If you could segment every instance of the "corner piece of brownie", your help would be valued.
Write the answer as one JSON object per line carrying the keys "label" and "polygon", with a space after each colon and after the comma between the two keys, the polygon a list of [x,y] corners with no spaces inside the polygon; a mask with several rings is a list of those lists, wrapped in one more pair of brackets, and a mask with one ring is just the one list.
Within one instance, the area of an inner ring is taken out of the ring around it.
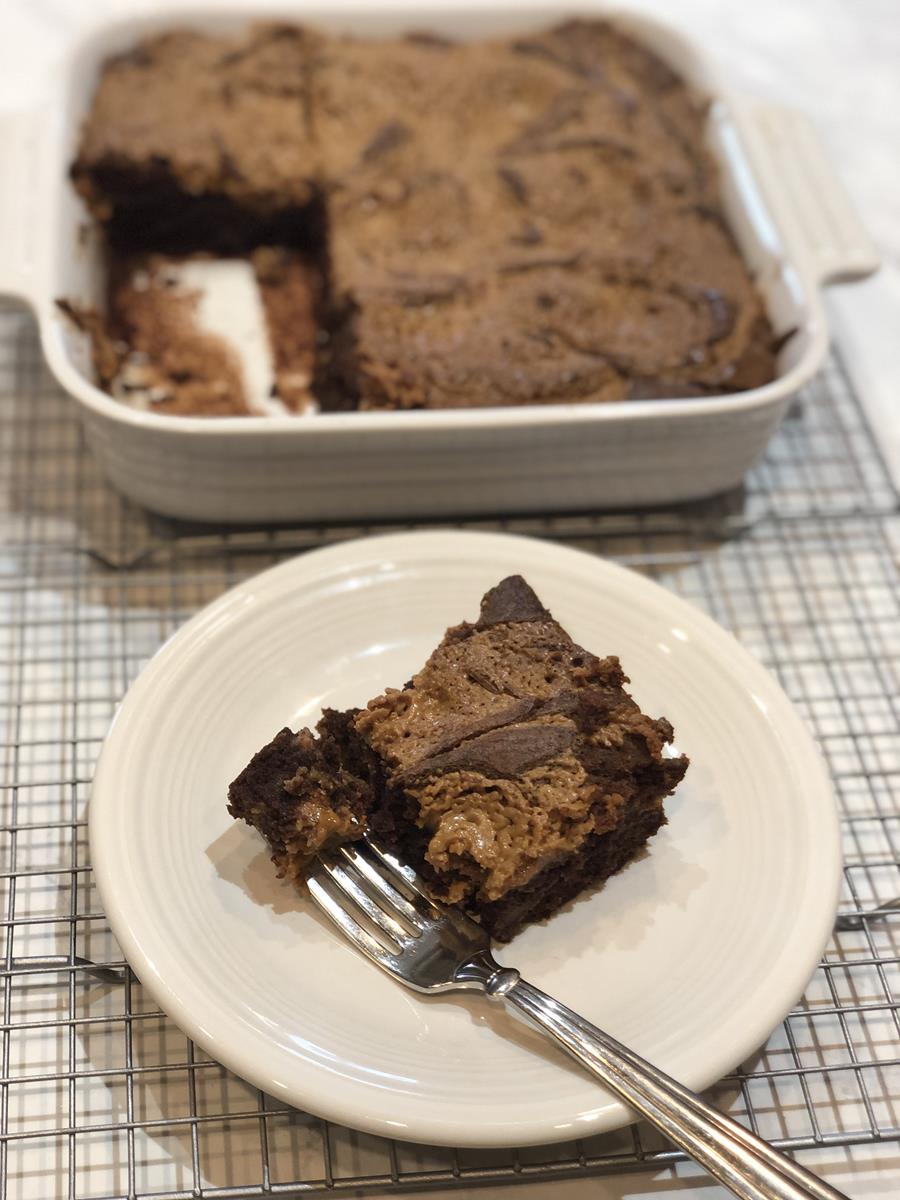
{"label": "corner piece of brownie", "polygon": [[268,841],[280,872],[297,880],[318,851],[360,837],[368,829],[425,877],[437,898],[460,905],[501,941],[507,941],[527,924],[548,917],[588,886],[600,882],[626,865],[665,822],[663,803],[687,771],[688,759],[663,754],[674,733],[668,720],[647,717],[623,688],[628,681],[616,657],[599,658],[577,645],[553,618],[523,578],[512,575],[483,596],[479,620],[450,628],[423,668],[401,689],[388,689],[361,710],[326,711],[314,733],[283,730],[257,754],[229,789],[229,811],[258,829]]}

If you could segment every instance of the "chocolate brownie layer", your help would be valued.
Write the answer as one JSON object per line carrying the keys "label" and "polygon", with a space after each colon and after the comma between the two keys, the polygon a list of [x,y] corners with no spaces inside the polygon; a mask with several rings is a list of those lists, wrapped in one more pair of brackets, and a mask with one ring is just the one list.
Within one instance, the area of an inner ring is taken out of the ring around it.
{"label": "chocolate brownie layer", "polygon": [[210,37],[182,29],[152,37],[106,63],[87,118],[72,171],[73,182],[97,218],[104,222],[113,243],[165,250],[220,248],[232,252],[248,248],[248,240],[272,242],[313,199],[317,162],[309,124],[309,44],[316,36],[297,26],[256,27],[240,37]]}
{"label": "chocolate brownie layer", "polygon": [[359,838],[365,829],[365,815],[373,800],[372,789],[362,777],[342,765],[340,743],[346,738],[346,714],[328,712],[318,724],[318,738],[307,729],[295,734],[285,727],[268,745],[258,752],[229,788],[228,812],[256,827],[267,840],[279,875],[298,880],[306,863],[318,852]]}
{"label": "chocolate brownie layer", "polygon": [[319,320],[324,304],[324,284],[321,266],[302,252],[281,247],[260,247],[245,258],[223,259],[204,254],[178,257],[140,253],[117,259],[108,284],[110,317],[104,318],[75,306],[64,306],[69,316],[91,335],[95,373],[102,386],[133,407],[181,415],[246,415],[253,412],[302,411],[314,406],[313,381],[320,367]]}
{"label": "chocolate brownie layer", "polygon": [[[346,828],[348,780],[357,779],[360,791],[348,837],[358,836],[365,825],[424,875],[438,897],[463,906],[500,939],[508,939],[525,923],[547,916],[587,886],[620,869],[664,822],[663,801],[686,772],[687,760],[663,755],[673,731],[666,720],[646,717],[624,689],[626,679],[616,658],[599,659],[573,642],[520,577],[510,577],[483,598],[479,621],[452,627],[419,673],[402,690],[389,689],[361,710],[324,716],[317,740],[306,731],[293,739],[285,731],[250,764],[251,780],[263,762],[268,799],[248,787],[247,771],[231,786],[229,810],[256,826],[269,840],[280,868],[298,876],[318,845],[308,815],[325,805],[324,835],[332,843]],[[336,764],[331,791],[316,773],[309,784],[280,782],[280,755],[301,742],[305,752]]]}
{"label": "chocolate brownie layer", "polygon": [[[574,21],[534,36],[460,44],[423,36],[371,41],[329,37],[294,26],[262,26],[236,37],[210,37],[184,31],[153,38],[107,64],[85,126],[72,178],[115,249],[246,253],[256,246],[285,246],[315,254],[325,270],[328,302],[317,314],[328,349],[314,369],[313,388],[322,407],[393,409],[600,401],[721,393],[756,386],[774,377],[773,333],[722,215],[715,166],[704,145],[705,103],[658,58],[602,21]],[[285,318],[272,333],[275,358],[291,357],[292,324]]]}
{"label": "chocolate brownie layer", "polygon": [[301,253],[283,248],[267,246],[252,252],[251,261],[259,288],[272,351],[274,374],[273,394],[291,411],[305,411],[313,402],[313,382],[320,368],[319,343],[320,322],[325,308],[325,282],[321,263]]}

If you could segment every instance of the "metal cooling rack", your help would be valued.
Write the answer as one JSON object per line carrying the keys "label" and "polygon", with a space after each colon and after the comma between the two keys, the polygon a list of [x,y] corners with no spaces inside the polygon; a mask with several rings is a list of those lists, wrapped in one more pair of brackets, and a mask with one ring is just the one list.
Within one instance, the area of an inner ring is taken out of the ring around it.
{"label": "metal cooling rack", "polygon": [[[30,320],[19,313],[0,314],[0,728],[4,783],[0,798],[0,994],[2,1001],[0,1099],[0,1200],[47,1200],[49,1193],[84,1198],[311,1195],[593,1175],[672,1164],[681,1156],[643,1127],[566,1145],[505,1152],[451,1151],[384,1141],[325,1123],[275,1102],[205,1057],[154,1005],[121,958],[93,888],[84,815],[93,763],[115,705],[156,647],[194,611],[237,581],[298,550],[367,531],[350,527],[209,532],[150,518],[109,491],[83,447],[72,409],[43,370]],[[898,501],[839,360],[834,360],[802,399],[743,490],[715,502],[662,512],[467,521],[469,527],[503,528],[563,539],[644,570],[711,613],[773,670],[817,734],[837,783],[844,822],[846,863],[842,921],[804,997],[769,1042],[712,1092],[713,1100],[785,1149],[840,1148],[900,1138],[900,914],[888,906],[900,892],[900,749],[898,742],[900,618]]]}

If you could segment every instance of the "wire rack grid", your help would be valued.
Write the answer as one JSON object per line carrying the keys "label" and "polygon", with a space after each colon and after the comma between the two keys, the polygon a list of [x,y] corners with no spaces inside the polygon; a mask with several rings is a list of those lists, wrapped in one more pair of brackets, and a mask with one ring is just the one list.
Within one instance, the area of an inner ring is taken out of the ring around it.
{"label": "wire rack grid", "polygon": [[[343,1129],[287,1107],[235,1077],[192,1045],[145,993],[112,937],[92,881],[84,815],[93,765],[115,705],[150,655],[193,612],[237,581],[299,550],[368,531],[351,527],[210,531],[154,519],[124,502],[106,486],[83,447],[73,410],[46,375],[28,317],[0,314],[0,793],[0,1200],[180,1197],[314,1195],[596,1175],[677,1162],[679,1154],[642,1125],[591,1140],[518,1151],[455,1151],[391,1142]],[[713,1101],[790,1151],[878,1143],[900,1138],[900,914],[889,905],[900,892],[900,750],[898,743],[900,620],[898,500],[841,363],[834,358],[798,405],[742,491],[712,502],[661,512],[493,518],[465,524],[562,539],[643,570],[712,614],[774,671],[817,735],[838,786],[846,857],[842,914],[825,957],[796,1008],[759,1051],[711,1092]]]}

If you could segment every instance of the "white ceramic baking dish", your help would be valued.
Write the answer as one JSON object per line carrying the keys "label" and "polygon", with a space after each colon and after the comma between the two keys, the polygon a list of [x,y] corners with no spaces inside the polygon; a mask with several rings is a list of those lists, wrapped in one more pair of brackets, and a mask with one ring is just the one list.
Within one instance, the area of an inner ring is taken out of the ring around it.
{"label": "white ceramic baking dish", "polygon": [[599,4],[576,6],[580,15],[602,13],[650,46],[712,98],[708,138],[722,165],[724,202],[743,253],[756,275],[777,332],[797,331],[781,351],[778,379],[760,389],[719,398],[429,412],[328,414],[303,417],[185,418],[135,411],[109,398],[91,382],[87,346],[54,306],[58,296],[99,304],[103,291],[102,258],[95,238],[84,238],[85,212],[66,179],[79,128],[103,60],[154,29],[181,24],[212,31],[236,28],[267,14],[370,37],[424,28],[464,39],[547,27],[565,15],[559,10],[517,0],[423,8],[416,0],[395,0],[381,8],[352,0],[331,0],[263,14],[259,8],[135,18],[100,29],[73,49],[42,110],[6,117],[0,131],[0,289],[33,307],[50,370],[78,405],[90,444],[116,488],[151,509],[176,517],[219,522],[330,520],[645,506],[703,497],[735,486],[763,452],[795,393],[820,367],[828,345],[820,289],[828,282],[864,276],[877,268],[877,259],[804,116],[734,97],[702,50],[657,21]]}

